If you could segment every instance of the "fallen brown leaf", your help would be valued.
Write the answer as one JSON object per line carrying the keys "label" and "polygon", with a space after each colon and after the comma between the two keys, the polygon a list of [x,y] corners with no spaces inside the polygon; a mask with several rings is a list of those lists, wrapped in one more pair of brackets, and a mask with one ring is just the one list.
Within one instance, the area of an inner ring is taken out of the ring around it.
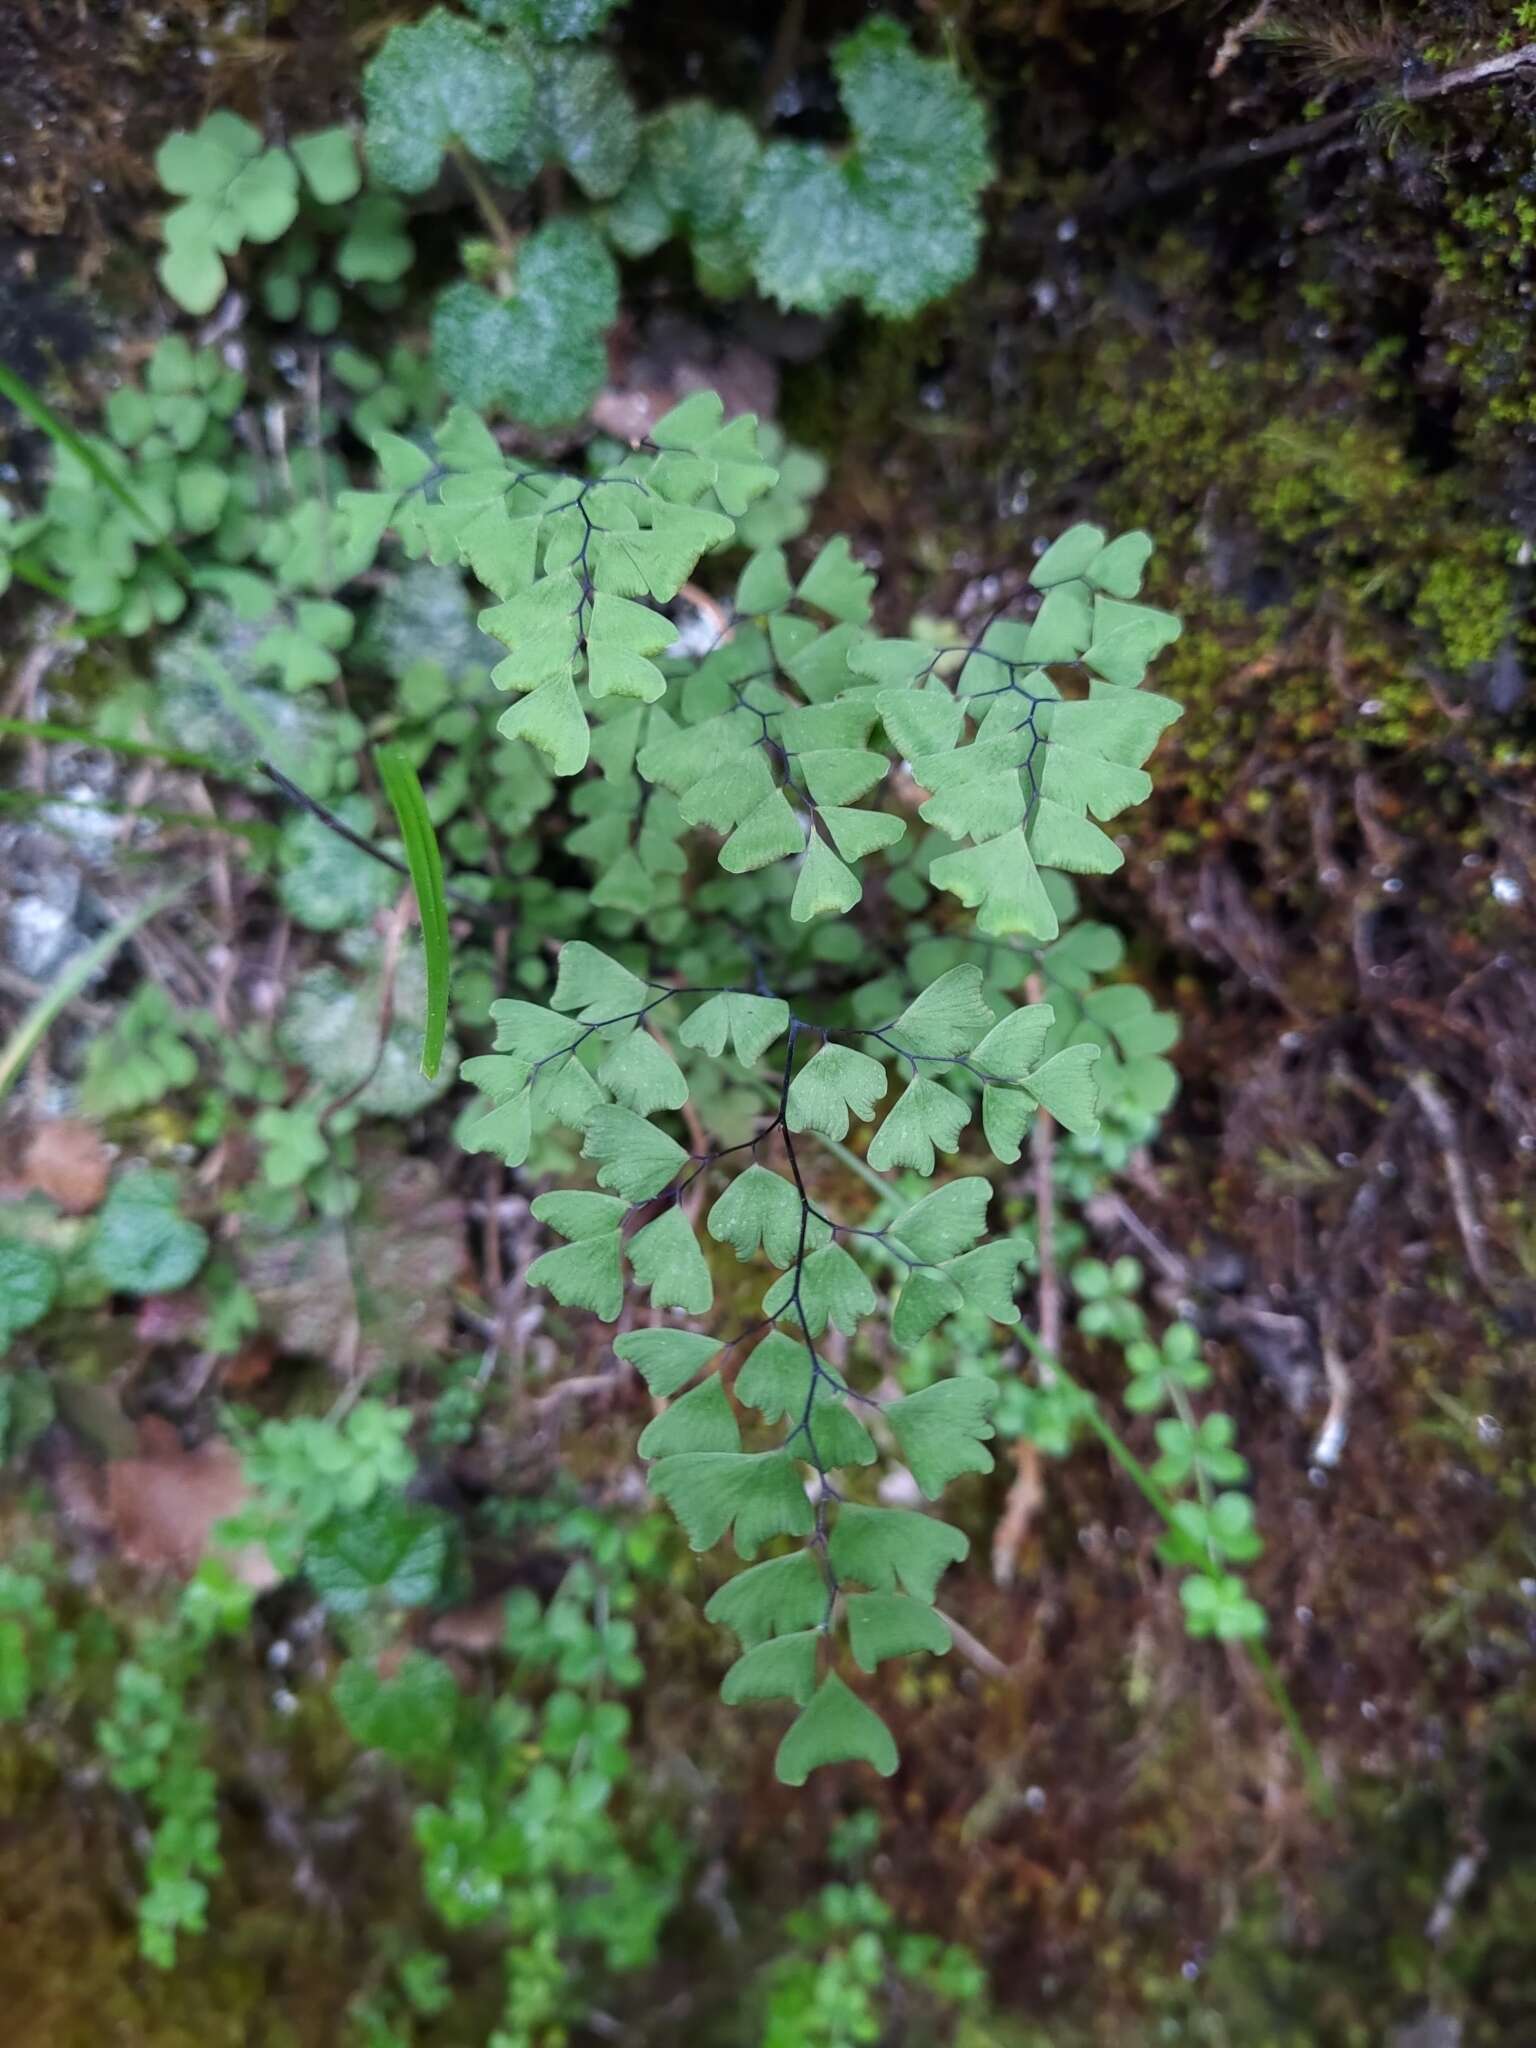
{"label": "fallen brown leaf", "polygon": [[111,1157],[99,1134],[85,1122],[62,1118],[45,1121],[34,1130],[24,1158],[24,1185],[46,1195],[68,1214],[86,1214],[97,1208],[105,1197]]}
{"label": "fallen brown leaf", "polygon": [[427,1638],[434,1648],[459,1651],[468,1654],[488,1654],[501,1648],[505,1637],[506,1595],[500,1595],[453,1609],[433,1619]]}
{"label": "fallen brown leaf", "polygon": [[[228,1443],[216,1439],[190,1450],[183,1447],[173,1428],[153,1420],[140,1427],[140,1455],[110,1461],[105,1468],[105,1505],[109,1532],[125,1560],[145,1568],[168,1570],[187,1576],[195,1570],[207,1547],[213,1525],[244,1508],[248,1497],[238,1455]],[[261,1591],[275,1583],[277,1577],[263,1551],[249,1548],[230,1559],[235,1575],[245,1584]]]}
{"label": "fallen brown leaf", "polygon": [[272,1345],[263,1340],[257,1339],[245,1345],[232,1357],[223,1364],[220,1374],[220,1384],[226,1392],[244,1391],[259,1384],[270,1376],[273,1363]]}

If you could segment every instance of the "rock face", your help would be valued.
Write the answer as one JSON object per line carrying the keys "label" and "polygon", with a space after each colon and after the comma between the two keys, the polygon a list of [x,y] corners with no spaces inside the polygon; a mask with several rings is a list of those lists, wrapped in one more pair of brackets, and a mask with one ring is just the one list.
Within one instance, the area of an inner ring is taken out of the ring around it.
{"label": "rock face", "polygon": [[1457,2018],[1431,2011],[1418,2020],[1394,2033],[1391,2038],[1391,2048],[1462,2048],[1464,2033],[1463,2023]]}
{"label": "rock face", "polygon": [[61,847],[55,835],[38,829],[0,833],[0,859],[5,863],[5,899],[0,954],[17,973],[33,981],[46,981],[72,951],[85,942],[74,921],[83,887],[79,870],[60,859]]}

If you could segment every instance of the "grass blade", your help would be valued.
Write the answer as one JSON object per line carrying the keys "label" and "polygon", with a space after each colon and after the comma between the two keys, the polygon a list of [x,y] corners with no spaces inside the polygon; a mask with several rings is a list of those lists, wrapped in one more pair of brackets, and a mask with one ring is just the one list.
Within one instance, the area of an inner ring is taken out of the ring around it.
{"label": "grass blade", "polygon": [[417,772],[404,751],[396,746],[377,746],[374,753],[381,779],[398,822],[416,898],[424,948],[427,982],[427,1011],[420,1067],[425,1077],[432,1080],[438,1072],[446,1036],[450,967],[449,936],[442,861],[438,841]]}
{"label": "grass blade", "polygon": [[55,813],[63,823],[71,810],[84,814],[99,814],[144,820],[168,829],[186,829],[238,838],[249,845],[275,849],[279,829],[264,821],[242,821],[225,819],[213,814],[188,812],[147,803],[137,804],[99,797],[77,798],[46,791],[0,789],[0,813]]}
{"label": "grass blade", "polygon": [[0,1051],[0,1101],[6,1096],[33,1051],[58,1016],[136,931],[183,893],[188,884],[180,882],[149,897],[93,943],[68,961],[50,987],[43,992]]}
{"label": "grass blade", "polygon": [[0,737],[33,738],[49,742],[70,743],[120,754],[130,758],[154,760],[173,766],[189,768],[223,779],[231,779],[228,766],[204,755],[166,747],[100,735],[90,729],[52,721],[37,721],[0,717]]}
{"label": "grass blade", "polygon": [[0,394],[60,447],[66,451],[145,528],[145,541],[180,579],[191,575],[190,566],[178,549],[156,533],[154,522],[141,502],[102,459],[29,385],[12,371],[0,363]]}

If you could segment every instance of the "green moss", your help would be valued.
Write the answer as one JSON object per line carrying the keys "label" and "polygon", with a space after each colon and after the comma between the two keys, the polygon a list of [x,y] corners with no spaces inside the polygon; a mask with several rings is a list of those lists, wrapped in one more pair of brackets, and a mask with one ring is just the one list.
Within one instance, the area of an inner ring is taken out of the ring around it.
{"label": "green moss", "polygon": [[1510,628],[1511,594],[1509,575],[1502,564],[1460,556],[1446,556],[1432,563],[1421,584],[1412,615],[1416,622],[1436,630],[1450,666],[1459,672],[1495,657]]}
{"label": "green moss", "polygon": [[[1493,657],[1511,628],[1510,536],[1471,498],[1463,471],[1430,469],[1412,455],[1398,385],[1404,338],[1379,337],[1357,369],[1339,358],[1307,362],[1298,351],[1240,352],[1195,334],[1176,343],[1106,319],[1089,349],[1035,362],[1010,444],[1020,466],[1033,474],[1032,505],[1093,477],[1092,511],[1108,523],[1154,524],[1170,543],[1158,573],[1179,596],[1186,634],[1168,656],[1163,680],[1187,711],[1172,741],[1182,754],[1159,851],[1175,853],[1223,836],[1229,799],[1244,817],[1262,816],[1270,800],[1247,784],[1259,748],[1270,776],[1312,745],[1348,741],[1377,755],[1438,744],[1448,719],[1429,682],[1436,670],[1458,674]],[[1170,235],[1157,250],[1156,283],[1176,301],[1195,262],[1188,247]],[[1310,311],[1330,321],[1341,317],[1336,293],[1320,282],[1300,292]]]}
{"label": "green moss", "polygon": [[325,1915],[293,1912],[291,1874],[267,1842],[239,1879],[221,1885],[216,1903],[220,1935],[190,1947],[182,1968],[165,1975],[140,1963],[131,1903],[137,1878],[133,1853],[109,1795],[84,1799],[42,1747],[12,1734],[0,1750],[0,1775],[12,1795],[0,1853],[0,1916],[8,1935],[0,1965],[0,2004],[7,2013],[7,2048],[90,2048],[114,2038],[151,2048],[336,2048],[343,1991],[357,1965],[344,1959],[350,1937]]}

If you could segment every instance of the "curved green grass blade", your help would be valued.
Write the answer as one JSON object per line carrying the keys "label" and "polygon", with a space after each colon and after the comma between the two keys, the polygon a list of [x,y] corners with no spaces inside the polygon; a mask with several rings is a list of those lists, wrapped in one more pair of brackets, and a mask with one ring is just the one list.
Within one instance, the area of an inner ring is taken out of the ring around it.
{"label": "curved green grass blade", "polygon": [[177,749],[101,735],[89,729],[55,721],[40,721],[0,717],[0,738],[33,738],[50,742],[77,744],[134,758],[159,761],[170,765],[195,769],[226,780],[230,779],[228,767],[208,756]]}
{"label": "curved green grass blade", "polygon": [[449,939],[443,868],[437,837],[416,770],[403,750],[395,746],[378,746],[373,750],[385,792],[395,812],[416,897],[424,947],[427,983],[427,1003],[421,1069],[429,1080],[438,1072],[446,1035],[450,969]]}
{"label": "curved green grass blade", "polygon": [[48,989],[43,992],[0,1051],[0,1100],[7,1094],[31,1054],[63,1009],[77,996],[136,931],[182,894],[189,884],[183,880],[152,895],[89,946],[72,957]]}
{"label": "curved green grass blade", "polygon": [[263,821],[230,820],[206,813],[187,812],[148,803],[136,804],[104,798],[75,798],[48,791],[0,790],[0,812],[55,812],[65,817],[69,811],[144,819],[160,826],[235,837],[250,845],[275,847],[278,837],[277,828]]}
{"label": "curved green grass blade", "polygon": [[0,394],[60,447],[68,451],[106,491],[145,528],[144,541],[180,578],[190,576],[190,564],[173,544],[156,534],[154,523],[143,504],[99,456],[24,380],[0,363]]}

